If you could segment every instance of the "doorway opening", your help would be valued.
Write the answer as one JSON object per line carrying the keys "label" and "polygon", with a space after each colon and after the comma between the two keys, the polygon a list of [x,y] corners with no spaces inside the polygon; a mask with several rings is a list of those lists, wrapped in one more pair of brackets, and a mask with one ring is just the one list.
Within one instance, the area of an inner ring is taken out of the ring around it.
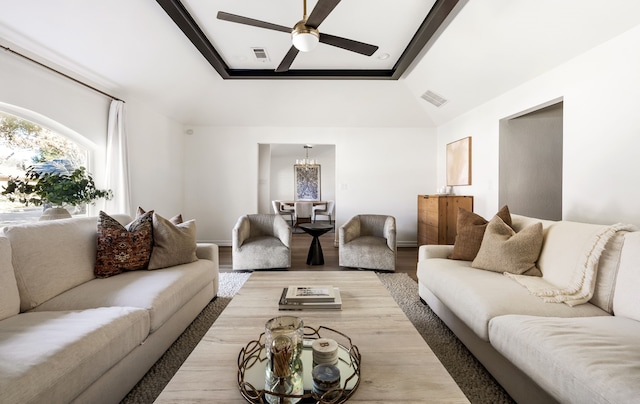
{"label": "doorway opening", "polygon": [[499,126],[499,206],[508,205],[512,213],[549,220],[562,220],[563,164],[563,101],[556,101],[501,120]]}
{"label": "doorway opening", "polygon": [[[296,180],[295,171],[296,161],[305,158],[306,153],[305,144],[259,144],[258,185],[258,213],[273,213],[271,200],[292,201],[296,199]],[[316,160],[320,177],[318,182],[319,188],[318,196],[321,201],[335,200],[336,156],[336,145],[320,144],[312,144],[309,150],[309,158]]]}

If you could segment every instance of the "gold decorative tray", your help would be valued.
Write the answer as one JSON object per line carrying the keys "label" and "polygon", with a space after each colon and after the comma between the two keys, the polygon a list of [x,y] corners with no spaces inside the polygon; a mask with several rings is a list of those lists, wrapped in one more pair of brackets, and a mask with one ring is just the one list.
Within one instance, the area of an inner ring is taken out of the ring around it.
{"label": "gold decorative tray", "polygon": [[[283,395],[273,392],[265,391],[265,369],[266,365],[265,334],[261,334],[258,339],[250,342],[240,351],[238,358],[238,371],[237,376],[239,389],[242,395],[248,402],[262,404],[266,403],[265,392],[277,397],[299,399],[299,403],[333,404],[344,403],[351,397],[358,387],[360,382],[360,374],[361,356],[358,349],[348,336],[336,330],[322,326],[315,328],[304,326],[305,341],[302,355],[304,391],[304,395]],[[310,342],[319,338],[328,338],[333,339],[339,344],[339,359],[338,366],[341,376],[340,387],[330,391],[320,397],[312,392],[312,379],[311,375],[313,363],[313,355]],[[324,396],[331,396],[330,400]]]}

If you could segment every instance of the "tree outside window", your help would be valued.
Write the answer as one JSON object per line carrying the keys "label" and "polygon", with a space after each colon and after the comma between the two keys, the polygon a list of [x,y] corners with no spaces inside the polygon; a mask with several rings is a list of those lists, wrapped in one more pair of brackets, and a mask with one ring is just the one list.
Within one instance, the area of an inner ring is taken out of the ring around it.
{"label": "tree outside window", "polygon": [[[6,186],[9,177],[23,177],[29,168],[33,167],[40,172],[61,173],[70,173],[81,166],[86,167],[87,161],[87,150],[81,147],[67,137],[33,122],[4,112],[0,112],[0,185]],[[0,201],[0,225],[21,223],[38,220],[43,210],[42,206],[25,206],[18,202],[11,202],[3,197]],[[73,208],[72,214],[77,215],[86,214],[86,205]]]}

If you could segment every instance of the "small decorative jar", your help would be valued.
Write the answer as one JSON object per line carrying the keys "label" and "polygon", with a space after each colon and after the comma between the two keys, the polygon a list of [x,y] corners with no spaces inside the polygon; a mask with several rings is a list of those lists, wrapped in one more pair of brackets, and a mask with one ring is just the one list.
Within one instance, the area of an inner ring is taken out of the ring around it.
{"label": "small decorative jar", "polygon": [[339,357],[338,348],[338,344],[335,340],[326,338],[320,338],[312,342],[313,360],[313,365],[327,364],[336,365],[338,362]]}
{"label": "small decorative jar", "polygon": [[313,383],[312,392],[316,399],[331,400],[335,399],[341,394],[340,385],[340,371],[337,366],[330,364],[321,364],[314,367],[312,373]]}

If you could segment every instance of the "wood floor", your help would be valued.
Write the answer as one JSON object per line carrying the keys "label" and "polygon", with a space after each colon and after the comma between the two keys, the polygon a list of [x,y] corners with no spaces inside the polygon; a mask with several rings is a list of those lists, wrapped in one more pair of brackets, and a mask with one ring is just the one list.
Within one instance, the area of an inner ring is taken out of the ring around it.
{"label": "wood floor", "polygon": [[[292,243],[292,267],[287,270],[293,271],[324,271],[347,270],[347,268],[341,268],[338,264],[338,248],[334,246],[335,233],[328,233],[321,236],[320,240],[323,251],[325,264],[321,266],[310,266],[306,264],[307,256],[312,237],[305,233],[294,233]],[[407,273],[412,279],[416,280],[417,251],[417,247],[403,247],[397,249],[396,272],[403,273]],[[220,272],[232,272],[232,266],[231,247],[219,246],[219,266]]]}

